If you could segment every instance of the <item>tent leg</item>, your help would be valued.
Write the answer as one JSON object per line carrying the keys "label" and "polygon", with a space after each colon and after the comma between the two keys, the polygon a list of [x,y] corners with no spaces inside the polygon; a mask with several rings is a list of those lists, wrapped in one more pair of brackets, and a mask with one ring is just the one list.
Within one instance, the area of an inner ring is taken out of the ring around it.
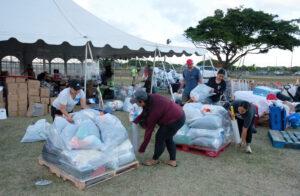
{"label": "tent leg", "polygon": [[[100,98],[99,103],[99,108],[102,108],[102,110],[104,106],[102,94],[99,88],[99,100]],[[94,61],[92,52],[91,47],[89,42],[87,42],[87,48],[86,50],[88,50],[91,58],[92,60],[93,61]],[[86,77],[87,73],[85,71],[85,90],[86,88],[86,84],[87,80],[86,82],[87,78]],[[87,57],[87,51],[86,52],[86,59]],[[101,102],[101,106],[100,104]],[[86,65],[87,67],[87,64]]]}
{"label": "tent leg", "polygon": [[156,55],[156,50],[158,49],[155,49],[153,62],[153,66],[151,78],[151,85],[150,94],[152,94],[153,84],[153,80],[154,76],[153,78],[154,74],[155,63],[156,61],[155,60],[157,53]]}
{"label": "tent leg", "polygon": [[[172,87],[168,79],[166,70],[164,61],[163,63],[162,63],[165,75],[168,85],[171,95],[172,98],[175,103],[175,100],[173,92]],[[159,50],[159,57],[161,57],[161,53]]]}

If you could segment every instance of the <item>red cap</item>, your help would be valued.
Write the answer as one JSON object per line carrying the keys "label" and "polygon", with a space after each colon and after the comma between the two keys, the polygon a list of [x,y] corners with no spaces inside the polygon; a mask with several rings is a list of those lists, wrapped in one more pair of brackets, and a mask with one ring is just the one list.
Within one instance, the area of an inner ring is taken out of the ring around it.
{"label": "red cap", "polygon": [[277,100],[277,98],[275,94],[270,93],[270,94],[267,95],[266,99],[269,100]]}
{"label": "red cap", "polygon": [[193,65],[193,60],[192,59],[188,59],[186,62],[187,65]]}

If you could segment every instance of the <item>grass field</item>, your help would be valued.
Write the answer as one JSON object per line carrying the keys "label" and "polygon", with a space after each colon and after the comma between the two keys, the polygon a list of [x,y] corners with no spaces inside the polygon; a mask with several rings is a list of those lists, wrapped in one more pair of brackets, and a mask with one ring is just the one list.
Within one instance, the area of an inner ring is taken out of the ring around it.
{"label": "grass field", "polygon": [[[181,152],[177,152],[178,168],[173,168],[160,164],[154,167],[143,167],[100,184],[84,191],[80,191],[69,182],[63,180],[48,172],[46,168],[39,165],[36,158],[41,154],[42,150],[43,142],[29,143],[24,144],[19,142],[24,135],[26,127],[40,118],[8,118],[10,119],[0,121],[0,129],[1,133],[0,140],[0,171],[1,175],[0,182],[0,196],[31,195],[69,195],[73,196],[80,195],[157,195],[223,195],[296,195],[300,195],[300,151],[289,149],[276,149],[271,146],[267,133],[268,128],[258,127],[258,133],[254,135],[252,147],[254,153],[250,155],[243,153],[239,149],[232,145],[227,149],[217,158],[212,158],[194,155]],[[145,159],[152,157],[154,140],[152,140],[144,155],[137,155],[137,159],[142,162]],[[130,133],[128,118],[128,114],[124,112],[116,112],[116,114]],[[35,181],[41,178],[53,181],[53,183],[44,187],[38,187],[34,185]],[[131,81],[129,77],[116,76],[116,80],[121,84],[130,84]],[[166,151],[161,158],[163,160],[169,159]],[[141,129],[140,138],[142,140],[144,131]],[[50,121],[50,115],[45,117]]]}
{"label": "grass field", "polygon": [[[30,143],[22,144],[20,141],[25,132],[27,126],[39,118],[11,118],[0,122],[1,128],[1,135],[0,140],[1,146],[0,157],[1,155],[0,170],[1,175],[0,184],[0,195],[83,195],[300,195],[300,157],[299,150],[283,149],[277,149],[272,147],[267,136],[267,128],[259,128],[258,133],[254,135],[253,144],[252,146],[254,153],[249,155],[242,152],[232,145],[217,158],[212,158],[179,152],[177,153],[178,163],[179,167],[173,168],[160,164],[154,167],[141,167],[137,170],[125,174],[95,186],[85,191],[80,191],[73,186],[70,182],[62,180],[54,175],[50,174],[46,168],[37,164],[37,157],[41,154],[43,142]],[[50,180],[54,183],[44,187],[38,187],[34,185],[34,181],[41,178]],[[138,155],[137,158],[141,161],[152,156],[153,150],[153,140],[148,148],[144,156]],[[122,112],[115,113],[129,130],[128,114]],[[165,160],[168,158],[166,151],[160,159]],[[140,132],[141,140],[143,135],[143,131]],[[46,119],[50,119],[49,115]]]}

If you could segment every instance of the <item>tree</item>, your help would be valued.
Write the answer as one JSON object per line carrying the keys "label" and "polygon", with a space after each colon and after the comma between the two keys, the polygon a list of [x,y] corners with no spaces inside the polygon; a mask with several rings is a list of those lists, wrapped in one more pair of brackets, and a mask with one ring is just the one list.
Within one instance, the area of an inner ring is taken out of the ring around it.
{"label": "tree", "polygon": [[206,48],[209,51],[216,56],[220,64],[222,64],[224,68],[228,68],[242,58],[248,54],[253,54],[266,53],[271,49],[276,48],[293,51],[293,47],[300,46],[300,40],[296,36],[300,34],[299,26],[296,24],[300,21],[299,19],[289,20],[280,20],[277,15],[268,14],[261,11],[255,11],[250,8],[238,7],[240,8],[228,9],[226,14],[221,10],[215,10],[214,16],[207,17],[200,21],[196,27],[189,27],[185,32],[185,36],[193,42],[196,47]]}

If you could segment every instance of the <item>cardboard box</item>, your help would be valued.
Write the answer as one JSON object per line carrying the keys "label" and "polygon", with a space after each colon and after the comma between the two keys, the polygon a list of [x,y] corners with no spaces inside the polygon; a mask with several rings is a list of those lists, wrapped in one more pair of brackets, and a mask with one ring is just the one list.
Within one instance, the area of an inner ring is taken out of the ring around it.
{"label": "cardboard box", "polygon": [[18,112],[18,116],[23,117],[25,117],[27,113],[27,110],[21,110],[23,111],[19,110]]}
{"label": "cardboard box", "polygon": [[18,90],[22,90],[25,91],[26,90],[27,92],[27,83],[17,83]]}
{"label": "cardboard box", "polygon": [[48,105],[47,104],[43,104],[44,106],[44,115],[47,115],[48,113]]}
{"label": "cardboard box", "polygon": [[17,83],[9,83],[7,84],[6,85],[7,89],[7,93],[13,95],[17,95],[17,90],[18,88]]}
{"label": "cardboard box", "polygon": [[45,113],[45,107],[44,109],[45,105],[44,104],[36,103],[29,105],[28,110],[26,115],[28,116],[26,117],[37,116],[43,116]]}
{"label": "cardboard box", "polygon": [[32,105],[34,103],[40,103],[40,101],[41,101],[39,96],[30,96],[29,95],[28,100],[29,105]]}
{"label": "cardboard box", "polygon": [[41,97],[41,103],[44,104],[49,105],[50,101],[50,99],[49,98],[45,98]]}
{"label": "cardboard box", "polygon": [[17,104],[11,105],[12,104],[8,104],[7,109],[9,113],[10,111],[14,112],[18,111],[18,109]]}
{"label": "cardboard box", "polygon": [[14,77],[6,77],[5,80],[6,85],[7,84],[11,83],[15,83],[15,81],[16,81]]}
{"label": "cardboard box", "polygon": [[27,106],[27,102],[26,104],[22,103],[19,104],[18,102],[18,111],[25,111],[23,110],[27,111],[28,107]]}
{"label": "cardboard box", "polygon": [[18,96],[18,100],[25,100],[26,99],[27,101],[28,94],[27,90],[26,92],[24,91],[18,91],[17,96]]}
{"label": "cardboard box", "polygon": [[26,79],[24,78],[17,77],[15,80],[16,83],[25,83],[26,81]]}
{"label": "cardboard box", "polygon": [[18,112],[16,111],[8,111],[8,116],[11,117],[17,117],[18,116]]}
{"label": "cardboard box", "polygon": [[3,102],[0,102],[0,108],[5,108],[6,106],[7,105]]}
{"label": "cardboard box", "polygon": [[39,88],[29,88],[28,91],[28,96],[39,96]]}
{"label": "cardboard box", "polygon": [[29,80],[27,81],[28,87],[28,89],[32,88],[36,88],[35,89],[40,87],[40,81],[36,80]]}
{"label": "cardboard box", "polygon": [[8,94],[7,99],[7,101],[12,103],[15,102],[15,105],[18,99],[18,96],[13,94]]}
{"label": "cardboard box", "polygon": [[40,97],[43,98],[49,98],[50,96],[50,92],[49,88],[40,88]]}

